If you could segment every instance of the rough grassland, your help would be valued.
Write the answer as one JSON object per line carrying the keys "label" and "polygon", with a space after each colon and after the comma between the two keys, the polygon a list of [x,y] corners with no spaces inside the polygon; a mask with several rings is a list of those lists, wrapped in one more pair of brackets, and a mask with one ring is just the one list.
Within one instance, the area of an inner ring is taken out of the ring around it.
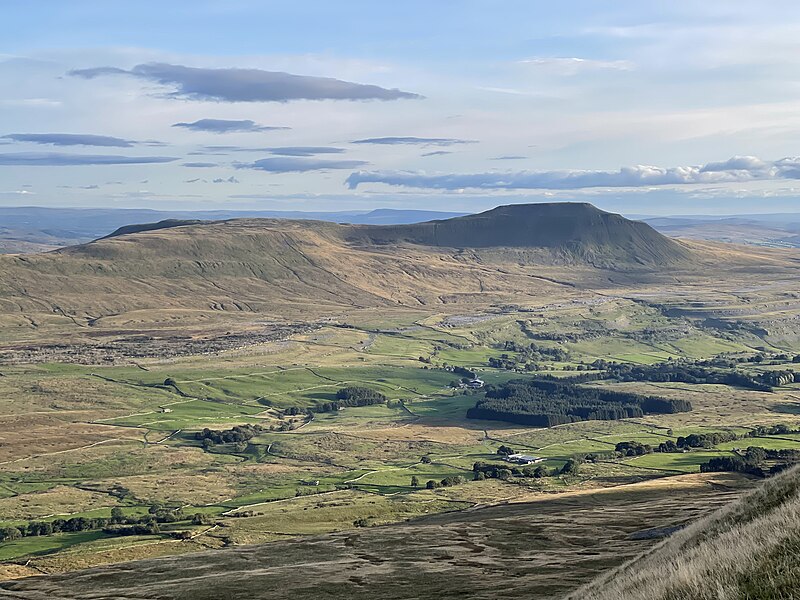
{"label": "rough grassland", "polygon": [[641,557],[605,575],[572,596],[576,600],[786,600],[797,598],[800,579],[800,468],[796,468],[770,480],[738,501],[680,531]]}
{"label": "rough grassland", "polygon": [[[0,583],[0,598],[64,600],[99,598],[226,600],[297,598],[357,599],[444,598],[559,598],[606,569],[614,567],[653,545],[655,539],[646,532],[687,522],[737,497],[745,480],[729,474],[682,476],[591,493],[574,493],[538,498],[533,502],[502,505],[458,513],[440,514],[395,525],[363,528],[340,533],[118,565],[55,576],[25,579]],[[323,515],[337,508],[332,503],[308,498],[309,508],[320,502]]]}

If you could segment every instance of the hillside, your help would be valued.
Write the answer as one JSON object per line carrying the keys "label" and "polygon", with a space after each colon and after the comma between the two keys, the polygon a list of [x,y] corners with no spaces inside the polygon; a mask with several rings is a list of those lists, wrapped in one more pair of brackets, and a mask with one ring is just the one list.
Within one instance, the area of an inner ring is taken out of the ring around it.
{"label": "hillside", "polygon": [[382,224],[414,223],[434,219],[443,219],[463,214],[423,210],[377,209],[370,211],[320,212],[286,211],[232,211],[228,210],[200,211],[196,210],[168,211],[141,209],[95,208],[9,207],[0,207],[0,253],[31,253],[48,251],[60,247],[84,243],[115,233],[122,233],[128,227],[165,221],[189,221],[206,222],[242,218],[292,219],[297,220],[308,219],[343,223]]}
{"label": "hillside", "polygon": [[800,577],[800,467],[796,467],[773,478],[743,498],[678,532],[650,551],[620,568],[607,573],[569,597],[573,600],[724,600],[730,599],[771,600],[797,598]]}
{"label": "hillside", "polygon": [[665,274],[664,268],[691,267],[690,251],[643,225],[580,203],[501,207],[478,215],[404,226],[342,225],[327,222],[260,219],[239,219],[198,224],[171,222],[133,228],[140,230],[45,254],[0,258],[0,315],[53,314],[95,322],[99,317],[148,309],[270,313],[279,316],[319,314],[342,308],[514,302],[591,282],[605,279],[603,268],[614,272],[615,281],[646,281]]}
{"label": "hillside", "polygon": [[[398,600],[413,598],[469,598],[473,599],[522,598],[557,600],[606,569],[616,566],[657,542],[648,532],[669,528],[699,516],[734,499],[751,482],[730,474],[698,475],[666,478],[602,490],[536,496],[531,500],[426,516],[404,523],[347,530],[324,535],[284,539],[270,543],[201,552],[191,542],[183,542],[189,554],[119,564],[0,583],[0,598],[61,600],[116,599],[270,600],[290,597],[299,599]],[[336,498],[308,499],[306,515],[318,517],[337,506]]]}
{"label": "hillside", "polygon": [[346,239],[376,244],[404,242],[439,247],[468,248],[511,247],[520,248],[547,248],[563,255],[571,255],[599,266],[611,267],[627,264],[668,265],[687,260],[691,255],[684,247],[660,234],[646,224],[626,219],[619,215],[602,211],[587,203],[546,203],[502,206],[479,214],[415,224],[389,227],[361,227],[345,234]]}

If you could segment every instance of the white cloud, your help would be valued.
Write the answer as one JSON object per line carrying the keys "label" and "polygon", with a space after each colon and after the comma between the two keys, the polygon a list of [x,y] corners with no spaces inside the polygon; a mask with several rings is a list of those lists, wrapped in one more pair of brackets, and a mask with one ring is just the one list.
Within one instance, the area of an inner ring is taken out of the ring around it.
{"label": "white cloud", "polygon": [[633,71],[636,66],[632,61],[626,60],[605,60],[574,57],[535,57],[518,61],[520,64],[552,70],[564,74],[574,74],[585,71],[595,70]]}
{"label": "white cloud", "polygon": [[508,190],[516,189],[535,190],[575,190],[587,188],[634,188],[658,186],[705,184],[738,183],[765,180],[800,179],[800,158],[790,157],[767,163],[755,157],[743,156],[699,166],[683,166],[667,168],[647,165],[623,167],[616,171],[584,170],[531,171],[460,174],[429,174],[422,172],[397,171],[355,172],[348,177],[347,184],[352,190],[365,183],[379,183],[401,187],[454,190],[465,189]]}

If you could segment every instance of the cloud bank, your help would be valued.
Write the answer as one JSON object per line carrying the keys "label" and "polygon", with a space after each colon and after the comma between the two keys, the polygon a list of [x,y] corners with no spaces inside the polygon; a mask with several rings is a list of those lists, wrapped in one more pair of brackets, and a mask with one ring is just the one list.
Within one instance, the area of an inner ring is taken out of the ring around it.
{"label": "cloud bank", "polygon": [[43,153],[28,152],[24,153],[10,153],[0,154],[0,166],[68,166],[103,165],[149,164],[173,162],[179,159],[172,157],[149,156],[92,155],[59,153]]}
{"label": "cloud bank", "polygon": [[672,185],[735,183],[767,180],[800,179],[800,157],[790,157],[770,162],[749,156],[737,156],[726,161],[709,163],[705,165],[665,168],[653,166],[642,166],[624,167],[616,171],[594,171],[578,170],[499,172],[467,174],[427,174],[423,172],[389,171],[361,171],[351,174],[345,181],[351,190],[364,183],[380,183],[401,187],[453,190],[469,188],[492,190],[530,189],[553,190],[571,190],[589,188],[629,188]]}
{"label": "cloud bank", "polygon": [[459,144],[477,143],[473,140],[468,140],[449,138],[428,138],[408,136],[391,136],[387,137],[366,138],[352,141],[353,144],[367,144],[390,145],[417,145],[440,146],[447,146]]}
{"label": "cloud bank", "polygon": [[356,160],[329,160],[293,157],[279,157],[256,160],[252,163],[238,163],[234,165],[238,169],[252,169],[275,173],[305,172],[314,171],[320,171],[338,169],[354,169],[368,164],[367,162]]}
{"label": "cloud bank", "polygon": [[14,133],[2,136],[2,138],[12,140],[18,142],[27,142],[41,144],[47,144],[59,146],[76,146],[121,147],[133,147],[137,142],[120,138],[108,136],[85,134],[38,133]]}
{"label": "cloud bank", "polygon": [[266,149],[271,154],[283,156],[307,157],[319,154],[336,154],[343,153],[345,150],[341,148],[333,147],[305,146],[291,146],[289,147],[278,147]]}
{"label": "cloud bank", "polygon": [[288,73],[253,69],[231,68],[200,68],[162,63],[149,63],[138,65],[129,70],[112,67],[102,67],[72,70],[67,74],[87,79],[111,75],[127,75],[174,88],[165,96],[180,99],[229,102],[286,102],[294,100],[378,100],[417,99],[423,97],[414,93],[322,77],[296,75]]}
{"label": "cloud bank", "polygon": [[206,162],[187,162],[182,164],[182,166],[192,168],[210,168],[220,166],[216,163]]}
{"label": "cloud bank", "polygon": [[267,131],[286,130],[291,128],[287,127],[266,126],[258,124],[251,120],[230,120],[205,118],[192,122],[181,122],[173,124],[172,127],[178,127],[196,131],[216,133],[264,132]]}

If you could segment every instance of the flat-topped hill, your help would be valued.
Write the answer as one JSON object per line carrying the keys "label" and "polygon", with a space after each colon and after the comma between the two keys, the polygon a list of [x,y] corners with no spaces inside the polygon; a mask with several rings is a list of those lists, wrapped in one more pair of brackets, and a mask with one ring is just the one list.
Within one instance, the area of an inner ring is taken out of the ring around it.
{"label": "flat-topped hill", "polygon": [[[671,279],[676,271],[695,272],[708,258],[707,253],[661,235],[647,225],[577,203],[502,206],[480,214],[408,225],[352,225],[308,220],[242,219],[208,222],[165,221],[126,228],[107,238],[43,254],[0,257],[0,319],[25,327],[33,314],[97,322],[97,318],[134,311],[177,310],[267,313],[276,318],[307,319],[345,309],[360,308],[528,303],[534,298],[565,297],[578,288],[600,289],[604,286],[635,285]],[[138,313],[136,320],[150,320],[146,313]]]}
{"label": "flat-topped hill", "polygon": [[678,243],[664,236],[645,223],[629,220],[619,215],[602,211],[587,203],[544,203],[501,206],[479,214],[414,224],[378,227],[361,226],[346,234],[347,239],[380,244],[403,242],[440,247],[469,248],[510,247],[519,248],[545,248],[587,259],[602,259],[634,264],[667,264],[687,260],[691,254]]}

